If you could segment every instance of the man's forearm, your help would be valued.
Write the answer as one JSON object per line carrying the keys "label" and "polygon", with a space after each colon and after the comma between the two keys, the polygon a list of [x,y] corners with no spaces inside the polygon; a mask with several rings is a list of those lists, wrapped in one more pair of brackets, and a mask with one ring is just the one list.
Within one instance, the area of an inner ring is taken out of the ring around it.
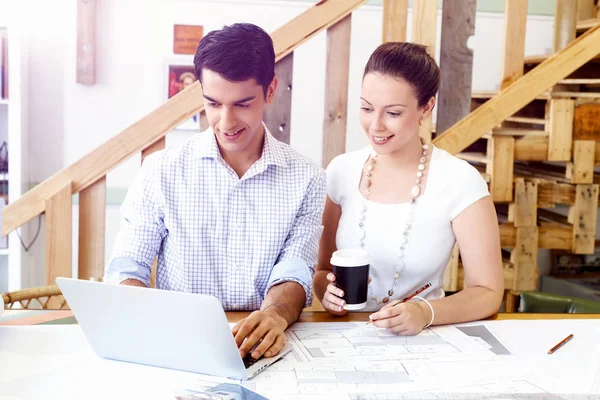
{"label": "man's forearm", "polygon": [[288,327],[298,319],[306,301],[306,296],[304,288],[299,284],[295,282],[285,282],[272,287],[268,292],[265,299],[262,304],[261,311],[270,313],[274,313],[285,320]]}

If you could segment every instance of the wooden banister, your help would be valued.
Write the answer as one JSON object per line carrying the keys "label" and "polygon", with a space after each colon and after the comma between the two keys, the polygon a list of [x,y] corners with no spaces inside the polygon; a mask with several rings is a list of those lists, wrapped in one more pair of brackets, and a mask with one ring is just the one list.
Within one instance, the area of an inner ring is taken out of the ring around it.
{"label": "wooden banister", "polygon": [[491,99],[432,141],[434,144],[453,154],[457,154],[533,100],[540,94],[564,78],[600,53],[600,23],[575,40],[567,47],[550,57],[535,68],[502,90],[499,95]]}
{"label": "wooden banister", "polygon": [[[111,170],[125,160],[161,139],[169,131],[203,110],[201,85],[196,82],[170,99],[155,110],[85,156],[77,162],[59,172],[29,191],[2,210],[2,236],[6,235],[46,210],[46,201],[67,184],[72,181],[72,194],[77,193],[101,179]],[[340,21],[366,2],[366,0],[322,0],[271,34],[274,44],[277,62],[282,59],[300,45],[324,30]]]}
{"label": "wooden banister", "polygon": [[57,277],[72,277],[72,188],[70,183],[55,192],[54,194],[45,201],[46,213],[45,235],[46,241],[46,284],[53,285]]}
{"label": "wooden banister", "polygon": [[104,275],[106,219],[106,177],[104,177],[80,192],[79,200],[78,265],[78,278],[87,280],[92,279],[100,280]]}

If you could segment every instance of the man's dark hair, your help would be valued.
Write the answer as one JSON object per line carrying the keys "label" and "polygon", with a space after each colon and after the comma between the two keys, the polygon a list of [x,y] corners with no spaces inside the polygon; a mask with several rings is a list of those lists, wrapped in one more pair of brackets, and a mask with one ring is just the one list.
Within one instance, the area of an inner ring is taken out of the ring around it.
{"label": "man's dark hair", "polygon": [[225,26],[220,30],[211,31],[200,41],[194,58],[195,72],[202,84],[202,69],[208,69],[217,73],[227,80],[234,82],[245,81],[254,78],[263,88],[266,97],[268,87],[274,78],[275,54],[272,39],[264,30],[257,26],[247,23],[237,23],[229,26]]}

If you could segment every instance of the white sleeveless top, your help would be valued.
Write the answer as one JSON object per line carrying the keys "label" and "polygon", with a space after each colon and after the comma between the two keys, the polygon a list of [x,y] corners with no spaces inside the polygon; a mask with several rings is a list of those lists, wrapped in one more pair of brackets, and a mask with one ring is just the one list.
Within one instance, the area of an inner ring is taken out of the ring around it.
{"label": "white sleeveless top", "polygon": [[[413,216],[412,225],[404,252],[405,268],[400,272],[391,300],[402,299],[428,283],[433,285],[420,295],[430,300],[444,298],[443,274],[456,240],[451,225],[452,220],[470,205],[489,194],[487,184],[476,169],[468,163],[434,146],[432,151],[425,190],[417,200]],[[335,203],[341,206],[342,212],[336,236],[337,249],[360,248],[360,229],[358,225],[364,201],[368,202],[364,227],[366,232],[365,247],[372,259],[370,274],[372,281],[369,285],[368,305],[362,311],[376,311],[384,305],[378,305],[370,296],[375,295],[380,301],[392,287],[400,240],[411,203],[383,204],[366,200],[359,190],[362,169],[372,150],[370,146],[364,149],[341,155],[332,160],[327,169],[328,196]]]}

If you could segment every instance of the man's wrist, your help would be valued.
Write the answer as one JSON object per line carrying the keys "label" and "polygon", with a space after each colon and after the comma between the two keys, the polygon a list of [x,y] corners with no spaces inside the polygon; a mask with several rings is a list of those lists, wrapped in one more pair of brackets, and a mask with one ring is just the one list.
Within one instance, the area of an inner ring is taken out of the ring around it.
{"label": "man's wrist", "polygon": [[289,325],[288,320],[282,315],[284,311],[283,309],[277,306],[273,305],[268,307],[263,311],[263,312],[268,315],[269,315],[276,320],[276,321],[282,328],[284,331]]}

